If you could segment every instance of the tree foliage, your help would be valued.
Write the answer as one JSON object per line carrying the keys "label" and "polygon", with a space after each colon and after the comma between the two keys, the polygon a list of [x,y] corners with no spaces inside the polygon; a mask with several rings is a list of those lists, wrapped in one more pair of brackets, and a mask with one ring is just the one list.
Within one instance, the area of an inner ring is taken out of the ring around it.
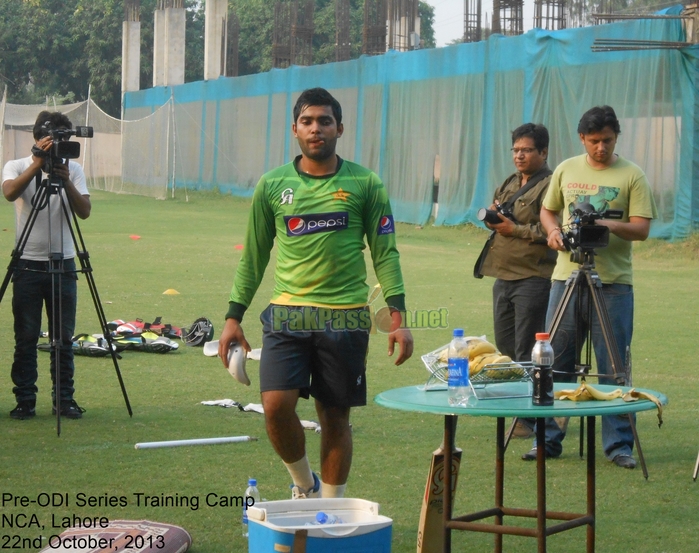
{"label": "tree foliage", "polygon": [[[0,86],[7,85],[8,101],[15,103],[43,103],[46,97],[55,97],[58,103],[86,100],[91,85],[91,98],[108,113],[118,118],[121,104],[121,71],[123,0],[0,0]],[[239,51],[239,75],[268,71],[271,67],[275,0],[229,0],[229,9],[235,10],[240,22]],[[197,0],[185,0],[186,18],[185,82],[202,80],[204,61],[204,2]],[[335,62],[335,0],[315,0],[313,47],[313,64]],[[157,0],[141,0],[141,89],[153,86],[153,21]],[[350,0],[350,58],[361,56],[364,0]],[[434,47],[434,9],[421,0],[419,7],[423,47]]]}
{"label": "tree foliage", "polygon": [[435,11],[434,7],[420,0],[418,7],[418,12],[420,19],[420,29],[422,48],[436,48],[436,42],[434,30],[434,25]]}

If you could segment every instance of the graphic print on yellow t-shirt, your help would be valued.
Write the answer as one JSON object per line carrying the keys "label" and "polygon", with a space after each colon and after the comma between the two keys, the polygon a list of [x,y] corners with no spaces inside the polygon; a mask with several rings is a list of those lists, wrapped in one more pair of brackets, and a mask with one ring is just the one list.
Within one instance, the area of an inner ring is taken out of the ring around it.
{"label": "graphic print on yellow t-shirt", "polygon": [[587,184],[572,182],[567,184],[566,190],[564,190],[565,203],[568,207],[568,215],[572,215],[577,206],[582,203],[590,203],[596,212],[602,213],[611,208],[609,204],[618,197],[621,189],[617,187],[603,186],[595,184]]}

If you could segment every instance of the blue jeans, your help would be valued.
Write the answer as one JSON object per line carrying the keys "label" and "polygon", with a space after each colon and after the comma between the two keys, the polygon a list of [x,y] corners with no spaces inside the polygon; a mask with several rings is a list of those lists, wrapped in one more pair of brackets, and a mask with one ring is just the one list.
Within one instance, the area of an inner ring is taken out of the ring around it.
{"label": "blue jeans", "polygon": [[[613,375],[614,371],[605,344],[600,324],[593,306],[590,318],[587,313],[576,314],[577,293],[582,292],[582,306],[587,305],[588,290],[586,286],[576,288],[557,329],[552,345],[554,352],[554,371],[564,371],[572,374],[568,376],[554,373],[554,381],[575,383],[578,379],[574,374],[576,342],[576,320],[581,326],[578,330],[585,336],[589,328],[599,374]],[[601,290],[620,358],[625,365],[632,337],[634,300],[632,286],[621,284],[602,285]],[[602,440],[605,456],[611,460],[618,455],[631,455],[634,443],[630,420],[627,415],[602,416]],[[546,450],[550,455],[557,456],[562,452],[562,441],[566,436],[553,419],[546,419]],[[551,290],[547,315],[547,327],[549,326],[558,305],[565,291],[565,282],[554,280]],[[612,376],[598,379],[601,384],[617,384]]]}
{"label": "blue jeans", "polygon": [[[49,261],[32,261],[20,259],[12,277],[13,285],[12,307],[14,318],[15,352],[11,372],[11,377],[14,384],[13,392],[18,401],[36,401],[38,372],[37,367],[37,344],[41,329],[42,310],[45,304],[50,340],[54,337],[53,319],[52,282],[56,282],[55,306],[60,316],[61,343],[59,360],[60,388],[59,393],[62,401],[73,399],[74,389],[74,357],[72,347],[72,337],[74,332],[77,301],[77,281],[76,266],[73,259],[63,260],[63,273],[49,273]],[[52,398],[56,399],[55,356],[56,352],[52,349],[50,369],[53,386]],[[57,287],[60,278],[60,291]]]}

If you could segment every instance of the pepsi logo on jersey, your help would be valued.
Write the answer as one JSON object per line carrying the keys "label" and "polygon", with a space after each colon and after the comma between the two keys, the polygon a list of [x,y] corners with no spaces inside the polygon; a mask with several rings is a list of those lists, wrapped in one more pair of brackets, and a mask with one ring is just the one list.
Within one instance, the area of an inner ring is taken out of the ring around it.
{"label": "pepsi logo on jersey", "polygon": [[392,215],[384,215],[380,220],[377,230],[377,235],[383,235],[390,234],[395,232],[395,227],[393,217]]}
{"label": "pepsi logo on jersey", "polygon": [[289,216],[284,216],[284,220],[287,232],[287,236],[298,236],[320,232],[344,230],[348,228],[349,216],[347,212],[334,212],[330,213],[306,214],[301,214]]}

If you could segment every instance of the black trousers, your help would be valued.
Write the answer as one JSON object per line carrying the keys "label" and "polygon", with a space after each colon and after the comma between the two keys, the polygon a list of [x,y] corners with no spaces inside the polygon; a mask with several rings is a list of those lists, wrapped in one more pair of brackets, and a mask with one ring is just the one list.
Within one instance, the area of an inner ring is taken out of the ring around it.
{"label": "black trousers", "polygon": [[[52,325],[52,281],[58,282],[58,275],[50,272],[48,262],[20,260],[13,274],[13,297],[12,301],[14,320],[15,348],[11,374],[14,385],[13,391],[18,402],[25,401],[35,401],[38,389],[36,383],[38,378],[37,361],[37,345],[42,325],[42,312],[45,306],[47,318],[47,325],[51,338],[57,330]],[[73,259],[65,259],[60,289],[56,287],[56,300],[60,300],[62,318],[60,360],[60,396],[63,401],[73,399],[74,387],[74,369],[72,341],[75,325],[77,298],[77,283],[76,266]],[[56,398],[55,381],[55,354],[52,350],[51,355],[50,371],[54,387],[51,397]]]}
{"label": "black trousers", "polygon": [[514,361],[530,361],[536,333],[545,331],[547,309],[551,284],[550,280],[542,277],[531,277],[523,279],[511,281],[496,279],[493,288],[493,310],[495,341],[495,345],[502,354],[510,356]]}

